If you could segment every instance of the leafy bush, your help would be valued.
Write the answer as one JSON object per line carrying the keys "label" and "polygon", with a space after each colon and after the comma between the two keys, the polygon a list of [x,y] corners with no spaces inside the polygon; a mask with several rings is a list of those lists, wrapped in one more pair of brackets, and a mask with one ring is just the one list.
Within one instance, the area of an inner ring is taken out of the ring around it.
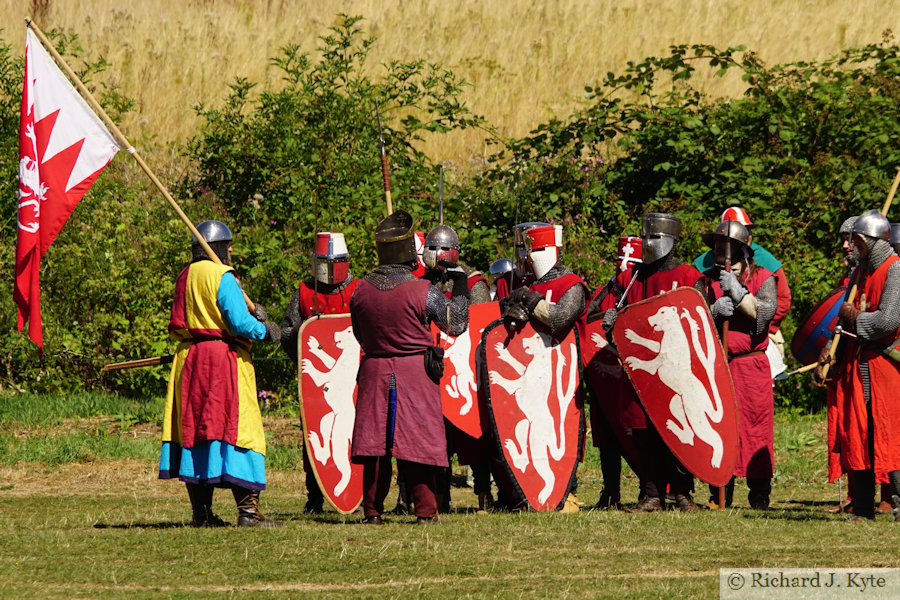
{"label": "leafy bush", "polygon": [[[478,177],[470,197],[489,196],[499,189],[514,190],[519,220],[554,218],[573,228],[565,258],[598,286],[606,276],[614,249],[612,236],[599,244],[585,233],[636,234],[642,213],[657,210],[676,213],[685,220],[685,238],[679,250],[687,261],[704,250],[699,234],[713,229],[724,207],[742,205],[757,222],[756,239],[784,262],[794,295],[793,310],[782,327],[789,341],[799,319],[834,287],[845,267],[838,257],[836,231],[844,218],[882,204],[900,160],[900,126],[891,109],[900,100],[898,48],[887,35],[883,43],[850,50],[830,60],[768,67],[742,47],[720,50],[708,45],[672,46],[669,55],[629,64],[623,75],[608,74],[597,86],[586,89],[591,104],[569,119],[546,122],[524,139],[510,140],[491,159],[493,166]],[[691,85],[700,68],[722,77],[736,70],[748,85],[744,98],[711,100]],[[500,196],[506,210],[473,203],[472,221],[508,228],[511,202],[509,193]],[[822,400],[820,392],[801,385],[780,392],[779,400],[786,405],[814,406]]]}
{"label": "leafy bush", "polygon": [[[685,236],[678,250],[687,261],[705,250],[699,234],[712,229],[725,206],[742,205],[757,222],[756,239],[784,262],[795,304],[782,329],[789,340],[800,318],[833,287],[844,270],[834,232],[845,217],[882,204],[900,159],[900,125],[891,110],[900,99],[900,51],[887,34],[882,43],[850,50],[824,61],[768,66],[742,47],[719,49],[709,45],[673,46],[667,55],[628,64],[621,74],[610,73],[586,91],[585,107],[566,119],[549,120],[521,139],[501,140],[485,168],[447,183],[446,218],[460,233],[465,261],[480,268],[511,252],[510,227],[521,220],[550,220],[566,227],[565,261],[597,287],[611,275],[617,235],[638,233],[642,213],[651,210],[674,212],[685,221]],[[444,67],[420,61],[372,66],[366,62],[373,39],[363,35],[358,18],[344,16],[322,37],[314,58],[289,44],[271,61],[283,78],[260,89],[255,82],[237,78],[222,106],[196,108],[204,123],[181,157],[168,164],[168,173],[178,173],[185,210],[195,221],[217,217],[234,226],[236,264],[248,294],[278,320],[306,269],[316,230],[338,229],[346,234],[357,276],[375,264],[371,232],[384,213],[375,101],[379,99],[389,153],[394,204],[418,217],[425,231],[436,221],[437,168],[417,147],[420,137],[470,127],[491,128],[463,104],[465,83]],[[39,360],[29,340],[11,330],[0,338],[0,384],[35,391],[101,386],[130,394],[160,394],[168,371],[165,367],[126,372],[101,380],[98,367],[104,362],[172,352],[166,329],[175,276],[188,259],[187,232],[125,156],[116,158],[85,198],[45,258],[42,273],[46,358]],[[12,280],[16,228],[14,202],[18,159],[17,138],[22,66],[0,42],[0,190],[6,219],[0,222],[0,269]],[[260,389],[276,408],[295,394],[295,369],[276,347],[255,347]],[[131,107],[103,77],[105,61],[85,59],[75,37],[53,36],[117,115]],[[742,98],[711,99],[695,86],[698,74],[743,78],[747,91]],[[823,398],[803,380],[780,385],[779,402],[798,410],[816,408]],[[11,321],[15,312],[10,295],[0,295],[0,305]]]}

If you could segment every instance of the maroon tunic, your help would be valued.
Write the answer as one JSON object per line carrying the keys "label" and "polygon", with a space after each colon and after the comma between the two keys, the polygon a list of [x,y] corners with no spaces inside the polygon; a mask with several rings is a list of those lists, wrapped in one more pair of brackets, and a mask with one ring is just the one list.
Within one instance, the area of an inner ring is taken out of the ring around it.
{"label": "maroon tunic", "polygon": [[[361,280],[351,300],[350,307],[356,334],[364,353],[357,376],[358,392],[351,454],[354,458],[391,455],[398,459],[444,467],[449,467],[439,386],[427,376],[424,366],[424,351],[433,344],[429,328],[424,322],[426,297],[431,284],[423,280],[405,282],[390,290],[380,290],[366,280]],[[396,413],[392,448],[387,448],[390,378],[393,373],[396,383]]]}
{"label": "maroon tunic", "polygon": [[[626,304],[633,304],[679,287],[692,287],[704,276],[694,267],[687,264],[682,264],[670,270],[655,272],[644,278],[639,274],[628,293],[626,299]],[[623,404],[621,408],[622,424],[625,428],[638,429],[644,429],[648,427],[648,419],[633,387],[629,385],[621,395]],[[634,275],[634,268],[630,268],[618,276],[617,283],[621,289],[627,289]]]}
{"label": "maroon tunic", "polygon": [[[774,444],[774,400],[771,371],[768,359],[764,353],[769,341],[767,329],[758,334],[751,333],[749,318],[736,308],[734,314],[729,320],[728,345],[729,365],[739,406],[740,438],[740,448],[738,462],[735,471],[735,476],[769,480],[773,476]],[[749,275],[742,275],[740,281],[751,294],[756,294],[772,273],[757,265]],[[708,286],[708,294],[712,303],[723,295],[718,281],[712,281]]]}

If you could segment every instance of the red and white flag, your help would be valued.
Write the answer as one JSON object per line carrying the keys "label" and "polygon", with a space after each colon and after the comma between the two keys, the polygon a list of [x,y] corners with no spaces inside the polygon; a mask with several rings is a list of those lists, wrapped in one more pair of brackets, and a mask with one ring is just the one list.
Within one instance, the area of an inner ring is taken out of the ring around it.
{"label": "red and white flag", "polygon": [[18,229],[14,298],[18,308],[17,326],[19,331],[29,322],[28,336],[43,349],[40,306],[39,273],[40,261],[65,223],[77,203],[121,147],[99,118],[82,98],[49,55],[32,30],[28,29],[26,41],[26,62],[20,122],[20,151],[17,225]]}

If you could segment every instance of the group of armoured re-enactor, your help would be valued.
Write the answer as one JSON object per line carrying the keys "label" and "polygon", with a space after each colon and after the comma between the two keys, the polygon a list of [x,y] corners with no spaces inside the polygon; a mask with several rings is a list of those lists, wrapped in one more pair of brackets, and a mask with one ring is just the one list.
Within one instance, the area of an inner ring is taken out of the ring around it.
{"label": "group of armoured re-enactor", "polygon": [[[252,340],[281,344],[295,362],[299,325],[317,314],[348,313],[363,353],[357,377],[358,392],[351,450],[353,462],[363,465],[362,523],[381,524],[392,476],[392,459],[396,459],[400,493],[394,513],[414,513],[417,523],[439,522],[439,513],[450,509],[450,453],[471,467],[479,511],[522,507],[497,473],[497,440],[470,438],[443,418],[439,388],[423,358],[433,346],[430,324],[455,337],[467,330],[469,305],[499,301],[502,314],[534,322],[555,335],[600,320],[605,331],[611,331],[622,308],[679,287],[693,287],[702,294],[717,325],[728,320],[727,355],[738,406],[740,447],[734,475],[746,478],[750,508],[768,509],[773,475],[773,378],[769,358],[784,354],[779,325],[791,306],[790,290],[780,262],[752,240],[752,223],[743,208],[727,208],[718,227],[702,237],[710,250],[688,265],[678,255],[681,219],[668,213],[647,213],[642,220],[642,237],[620,237],[617,275],[594,293],[562,261],[562,228],[545,223],[524,223],[513,227],[518,261],[498,259],[485,276],[460,262],[459,238],[452,228],[441,224],[426,234],[421,254],[417,251],[414,219],[401,209],[379,222],[374,235],[379,265],[361,280],[352,278],[346,244],[340,233],[319,233],[310,279],[300,284],[279,327],[259,305],[250,313],[230,261],[232,233],[221,221],[204,221],[197,228],[223,263],[212,262],[193,239],[193,260],[178,276],[168,331],[179,342],[168,387],[159,476],[186,481],[195,526],[225,525],[212,511],[213,488],[231,488],[237,505],[239,526],[275,526],[283,524],[259,512],[259,492],[265,488],[265,438],[249,350]],[[834,358],[824,347],[813,380],[828,387],[829,480],[848,474],[850,497],[831,511],[853,512],[853,520],[873,519],[875,483],[887,484],[887,499],[900,493],[900,411],[890,408],[891,391],[900,388],[900,368],[881,350],[900,333],[900,271],[890,224],[877,210],[847,220],[840,229],[841,241],[861,293],[839,307],[843,330],[851,335]],[[637,502],[623,510],[640,513],[669,509],[694,511],[694,477],[672,454],[627,382],[618,390],[588,390],[593,441],[599,449],[604,488],[594,509],[623,509],[619,486],[624,449],[615,431],[630,433],[640,485]],[[304,451],[308,513],[323,511],[323,497]],[[710,488],[709,508],[732,505],[734,476],[722,494]],[[576,477],[561,511],[579,511]],[[832,375],[823,381],[822,370],[827,363]],[[601,410],[598,403],[611,403],[613,411]]]}

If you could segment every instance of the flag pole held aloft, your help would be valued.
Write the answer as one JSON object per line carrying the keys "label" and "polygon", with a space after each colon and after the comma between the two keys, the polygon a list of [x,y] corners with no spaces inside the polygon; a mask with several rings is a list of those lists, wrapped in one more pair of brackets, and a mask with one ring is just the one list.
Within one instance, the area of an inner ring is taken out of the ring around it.
{"label": "flag pole held aloft", "polygon": [[[29,30],[33,31],[43,46],[52,56],[78,90],[83,98],[100,118],[120,145],[132,155],[140,167],[150,179],[199,243],[213,262],[221,265],[221,260],[216,255],[181,208],[130,142],[119,129],[65,61],[45,35],[34,23],[30,18],[25,18],[26,24]],[[244,291],[244,298],[249,310],[253,311],[255,306]]]}

